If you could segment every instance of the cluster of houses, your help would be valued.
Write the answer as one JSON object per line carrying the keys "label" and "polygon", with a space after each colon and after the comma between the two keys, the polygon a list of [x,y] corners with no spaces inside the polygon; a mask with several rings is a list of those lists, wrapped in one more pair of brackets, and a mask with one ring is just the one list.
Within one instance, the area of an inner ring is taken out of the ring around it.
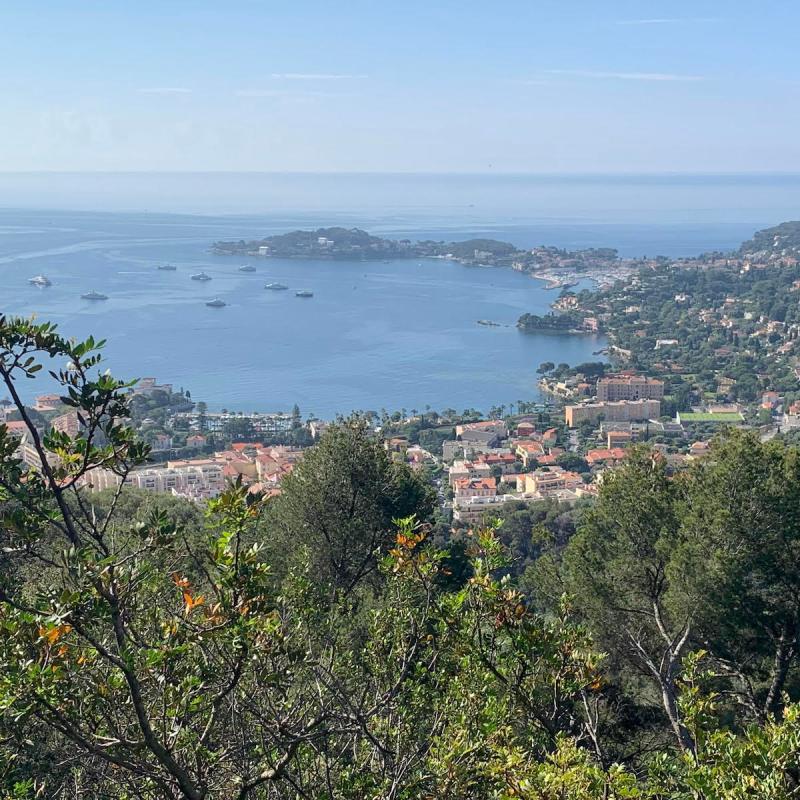
{"label": "cluster of houses", "polygon": [[453,521],[469,524],[478,521],[510,500],[532,501],[553,498],[569,502],[596,491],[595,487],[586,484],[581,475],[557,465],[556,460],[566,451],[558,445],[558,431],[554,428],[538,430],[534,421],[523,419],[517,422],[513,436],[504,420],[491,420],[460,425],[455,428],[456,439],[443,444],[443,458],[448,467],[448,483],[452,493]]}
{"label": "cluster of houses", "polygon": [[[279,493],[282,482],[302,457],[303,449],[284,446],[266,446],[248,443],[234,443],[229,448],[202,457],[168,461],[164,464],[153,465],[131,471],[125,478],[125,485],[147,491],[167,493],[193,500],[206,500],[218,496],[231,481],[240,480],[253,492],[271,495]],[[64,410],[58,395],[43,395],[36,398],[33,408],[40,413],[57,412],[47,421],[47,426],[75,438],[80,434],[81,426],[78,415],[74,410],[58,413]],[[9,432],[18,439],[17,455],[29,468],[42,469],[39,454],[27,426],[23,421],[6,419],[6,408],[3,406],[2,417]],[[98,468],[91,471],[81,481],[88,491],[95,492],[118,487],[123,479],[113,471]],[[200,446],[207,441],[201,434],[195,434],[196,442],[186,442]],[[47,459],[52,462],[55,457],[51,454]],[[166,441],[162,450],[170,446]]]}
{"label": "cluster of houses", "polygon": [[[206,500],[216,497],[233,481],[241,480],[251,492],[271,496],[279,494],[282,481],[289,475],[303,455],[303,449],[281,446],[265,446],[247,443],[235,443],[227,450],[219,451],[202,458],[170,461],[163,465],[134,470],[126,477],[125,485],[148,491],[163,492],[193,500]],[[83,482],[92,491],[100,491],[120,485],[121,477],[107,470],[96,469],[87,474]]]}

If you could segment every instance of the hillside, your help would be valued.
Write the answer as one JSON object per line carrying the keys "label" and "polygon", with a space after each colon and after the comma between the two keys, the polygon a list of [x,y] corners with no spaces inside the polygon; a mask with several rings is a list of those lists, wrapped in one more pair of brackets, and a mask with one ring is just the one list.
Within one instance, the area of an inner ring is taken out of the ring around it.
{"label": "hillside", "polygon": [[780,253],[785,250],[800,252],[800,221],[788,221],[756,232],[751,239],[744,242],[739,249],[739,254],[747,254],[759,252]]}

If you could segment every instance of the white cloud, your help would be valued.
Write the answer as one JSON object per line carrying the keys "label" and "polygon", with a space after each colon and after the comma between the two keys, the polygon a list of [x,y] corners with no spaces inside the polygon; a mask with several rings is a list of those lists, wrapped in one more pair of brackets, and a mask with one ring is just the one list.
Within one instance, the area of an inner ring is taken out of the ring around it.
{"label": "white cloud", "polygon": [[295,80],[307,80],[311,81],[318,80],[335,80],[362,79],[367,77],[366,75],[350,74],[316,73],[274,73],[270,76],[274,79]]}
{"label": "white cloud", "polygon": [[636,19],[618,20],[616,24],[621,25],[636,26],[643,25],[654,25],[678,23],[704,23],[717,21],[717,18],[646,18],[642,19]]}
{"label": "white cloud", "polygon": [[547,74],[598,79],[667,82],[691,82],[704,80],[703,76],[668,73],[638,72],[621,72],[586,70],[547,70]]}
{"label": "white cloud", "polygon": [[177,87],[154,87],[150,88],[142,88],[137,91],[140,93],[145,94],[168,95],[189,94],[192,90],[187,88]]}
{"label": "white cloud", "polygon": [[288,93],[283,90],[251,89],[236,90],[234,95],[238,97],[249,98],[285,97]]}
{"label": "white cloud", "polygon": [[298,100],[312,98],[329,98],[334,97],[338,98],[352,96],[348,93],[344,92],[334,92],[315,90],[262,89],[258,88],[240,89],[235,91],[234,96],[242,98],[276,98],[294,100]]}

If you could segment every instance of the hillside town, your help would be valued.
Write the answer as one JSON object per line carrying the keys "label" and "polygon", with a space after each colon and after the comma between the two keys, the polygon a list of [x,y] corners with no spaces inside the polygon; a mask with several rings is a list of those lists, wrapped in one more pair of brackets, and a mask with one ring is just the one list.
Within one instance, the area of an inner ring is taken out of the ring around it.
{"label": "hillside town", "polygon": [[[456,527],[469,526],[499,512],[510,503],[534,503],[550,500],[571,504],[596,496],[604,474],[622,464],[631,445],[647,442],[673,469],[681,469],[706,452],[713,435],[728,426],[756,429],[763,440],[779,436],[792,440],[800,439],[800,350],[800,241],[791,223],[778,233],[760,232],[736,252],[667,263],[662,259],[639,262],[627,278],[593,292],[562,291],[546,321],[570,315],[583,327],[608,336],[607,360],[575,365],[544,363],[538,367],[538,388],[548,401],[496,407],[485,416],[473,410],[373,415],[370,422],[391,457],[424,471],[439,491],[441,519]],[[197,502],[217,497],[230,482],[240,482],[254,495],[275,496],[305,452],[323,435],[328,423],[312,417],[304,420],[297,405],[290,413],[211,411],[184,389],[151,377],[140,380],[130,391],[130,424],[150,449],[150,464],[127,475],[126,485],[145,492],[166,493]],[[43,394],[28,408],[39,432],[55,430],[73,437],[81,435],[81,417],[56,394]],[[610,259],[619,265],[615,250],[586,251],[579,257],[554,248],[534,248],[530,258],[552,270],[599,269]],[[25,423],[7,402],[0,403],[0,422],[19,439],[18,454],[25,464],[38,469],[39,459]],[[121,478],[115,472],[97,469],[82,478],[87,492],[118,489]],[[533,263],[515,252],[514,269]],[[502,260],[508,256],[487,251],[479,257]],[[537,383],[531,364],[531,387]]]}

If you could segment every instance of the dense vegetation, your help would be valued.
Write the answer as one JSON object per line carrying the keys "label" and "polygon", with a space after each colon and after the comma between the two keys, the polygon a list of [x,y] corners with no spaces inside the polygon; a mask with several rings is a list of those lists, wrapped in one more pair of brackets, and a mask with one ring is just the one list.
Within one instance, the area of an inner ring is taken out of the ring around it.
{"label": "dense vegetation", "polygon": [[696,401],[707,396],[747,402],[757,400],[764,389],[795,393],[797,380],[793,365],[794,349],[800,323],[800,307],[795,283],[800,279],[800,267],[796,266],[739,272],[728,269],[671,265],[642,271],[636,279],[599,292],[579,294],[580,308],[596,316],[616,349],[610,354],[628,366],[667,379],[669,394],[693,391]]}
{"label": "dense vegetation", "polygon": [[743,254],[765,251],[771,252],[789,249],[796,251],[800,249],[800,222],[790,221],[756,232],[751,239],[743,243],[739,252]]}
{"label": "dense vegetation", "polygon": [[527,313],[520,316],[517,323],[517,327],[526,332],[543,332],[564,333],[574,331],[580,328],[582,320],[578,315],[571,313],[563,313],[557,314],[552,312],[545,315],[539,315]]}
{"label": "dense vegetation", "polygon": [[270,236],[260,240],[231,242],[217,242],[212,246],[215,252],[223,255],[244,254],[259,251],[259,247],[267,249],[263,254],[272,257],[288,257],[384,259],[450,256],[470,261],[474,260],[477,253],[494,257],[506,257],[518,252],[513,244],[491,239],[473,239],[460,242],[395,240],[378,237],[358,228],[328,227],[309,231],[297,230],[287,233]]}
{"label": "dense vegetation", "polygon": [[784,800],[798,796],[800,733],[797,662],[800,627],[800,451],[740,434],[724,440],[689,475],[670,479],[658,457],[643,449],[604,483],[599,502],[573,517],[557,506],[533,513],[514,508],[499,528],[491,525],[440,549],[429,537],[430,493],[422,478],[390,460],[363,420],[341,420],[302,463],[277,502],[263,500],[234,485],[199,516],[197,508],[126,492],[91,496],[80,486],[83,475],[99,465],[126,474],[149,454],[125,426],[129,402],[126,385],[100,370],[95,341],[65,340],[49,325],[0,317],[0,376],[24,419],[17,383],[51,358],[69,365],[56,373],[67,405],[79,410],[84,428],[76,440],[56,432],[29,432],[43,468],[25,470],[8,429],[0,430],[0,796],[11,798],[405,798],[524,798],[546,800],[766,798]]}

